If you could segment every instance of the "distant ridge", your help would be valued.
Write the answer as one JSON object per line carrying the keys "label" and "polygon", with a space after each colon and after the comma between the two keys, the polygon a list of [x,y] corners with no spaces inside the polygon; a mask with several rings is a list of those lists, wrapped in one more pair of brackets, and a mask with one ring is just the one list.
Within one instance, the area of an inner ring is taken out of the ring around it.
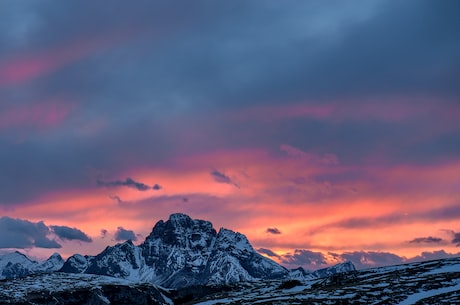
{"label": "distant ridge", "polygon": [[8,254],[0,255],[0,279],[21,277],[26,276],[30,274],[47,273],[53,272],[58,270],[64,265],[64,261],[61,256],[56,252],[45,261],[40,263],[36,261],[30,259],[25,255],[21,253],[16,251]]}

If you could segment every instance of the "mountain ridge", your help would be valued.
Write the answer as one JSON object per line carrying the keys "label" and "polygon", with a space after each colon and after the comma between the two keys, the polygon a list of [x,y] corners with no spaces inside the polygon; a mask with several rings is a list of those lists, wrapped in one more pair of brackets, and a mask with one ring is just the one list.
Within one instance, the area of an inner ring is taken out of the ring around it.
{"label": "mountain ridge", "polygon": [[302,272],[289,270],[270,259],[263,256],[254,249],[244,234],[223,228],[216,231],[211,222],[204,220],[194,219],[183,213],[170,214],[168,221],[159,220],[153,227],[151,232],[140,245],[136,245],[130,240],[108,247],[95,256],[76,254],[71,256],[64,262],[59,254],[53,254],[47,261],[40,263],[31,260],[21,253],[11,254],[12,259],[0,261],[0,273],[5,278],[14,278],[36,273],[49,273],[57,271],[78,274],[93,274],[113,277],[136,282],[145,282],[170,288],[175,288],[199,285],[224,285],[240,282],[289,278],[294,278],[303,280],[327,276],[340,272],[354,271],[355,267],[351,263],[341,264],[312,272],[303,270]]}

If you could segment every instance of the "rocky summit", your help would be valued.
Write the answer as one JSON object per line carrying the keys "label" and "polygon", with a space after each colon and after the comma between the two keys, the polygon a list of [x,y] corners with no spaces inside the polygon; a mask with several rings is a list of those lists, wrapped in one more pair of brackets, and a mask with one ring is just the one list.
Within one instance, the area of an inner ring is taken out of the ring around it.
{"label": "rocky summit", "polygon": [[107,248],[96,256],[73,255],[64,264],[61,272],[96,274],[152,283],[166,287],[173,288],[197,285],[215,285],[262,279],[275,279],[287,276],[289,271],[275,262],[258,254],[244,235],[222,228],[217,232],[209,221],[193,219],[184,214],[172,214],[167,221],[160,220],[143,243],[137,246],[130,241]]}

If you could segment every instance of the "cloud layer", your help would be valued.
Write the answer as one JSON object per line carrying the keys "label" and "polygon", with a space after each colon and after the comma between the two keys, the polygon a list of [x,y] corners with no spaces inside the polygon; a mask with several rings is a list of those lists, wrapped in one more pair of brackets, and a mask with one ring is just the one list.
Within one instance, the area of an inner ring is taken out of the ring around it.
{"label": "cloud layer", "polygon": [[[104,228],[128,227],[144,236],[155,222],[175,212],[183,212],[247,234],[256,247],[290,254],[286,261],[311,260],[321,265],[320,253],[330,259],[327,253],[374,253],[362,259],[377,260],[377,253],[392,253],[402,258],[441,250],[453,254],[460,243],[459,228],[460,135],[459,42],[459,2],[430,0],[345,2],[261,2],[237,0],[223,4],[206,1],[188,3],[111,1],[111,6],[89,0],[66,2],[25,0],[20,3],[0,3],[0,215],[14,238],[0,237],[2,246],[41,247],[62,247],[70,253],[73,240],[93,254],[103,249],[110,239],[93,238]],[[43,223],[68,225],[54,228]],[[121,232],[121,239],[134,236]],[[13,229],[16,224],[28,233]]]}

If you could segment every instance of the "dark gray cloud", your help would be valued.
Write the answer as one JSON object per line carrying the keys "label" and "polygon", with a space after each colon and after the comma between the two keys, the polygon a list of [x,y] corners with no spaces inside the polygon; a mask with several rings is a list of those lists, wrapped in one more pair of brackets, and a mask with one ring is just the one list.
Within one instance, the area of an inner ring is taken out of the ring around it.
{"label": "dark gray cloud", "polygon": [[281,258],[281,263],[285,264],[291,267],[294,266],[300,266],[305,267],[308,269],[317,269],[324,265],[328,265],[327,264],[326,258],[322,252],[316,252],[308,250],[301,250],[295,249],[294,253],[290,253],[284,254]]}
{"label": "dark gray cloud", "polygon": [[135,235],[134,231],[125,229],[122,227],[118,227],[116,232],[115,233],[115,240],[118,241],[123,241],[130,240],[135,241],[137,240],[136,233]]}
{"label": "dark gray cloud", "polygon": [[458,246],[460,246],[460,232],[458,233],[454,233],[454,237],[452,241],[452,243],[454,243]]}
{"label": "dark gray cloud", "polygon": [[277,257],[279,258],[280,256],[271,250],[269,249],[264,248],[260,248],[256,250],[258,251],[258,252],[266,255],[270,257]]}
{"label": "dark gray cloud", "polygon": [[448,253],[444,251],[446,250],[437,250],[439,251],[434,251],[430,252],[426,251],[427,252],[423,252],[419,255],[414,257],[407,260],[407,262],[417,262],[431,260],[441,259],[453,257],[459,257],[460,253]]}
{"label": "dark gray cloud", "polygon": [[115,195],[110,195],[109,198],[115,201],[119,204],[125,203],[124,202],[119,196]]}
{"label": "dark gray cloud", "polygon": [[100,231],[101,233],[101,237],[104,238],[107,236],[108,230],[106,229],[102,229]]}
{"label": "dark gray cloud", "polygon": [[215,169],[210,173],[214,180],[219,183],[229,184],[239,188],[239,185],[234,182],[230,177],[219,171]]}
{"label": "dark gray cloud", "polygon": [[97,180],[97,182],[98,186],[102,186],[110,188],[113,187],[125,186],[129,187],[134,188],[140,191],[146,191],[151,189],[158,190],[162,187],[156,184],[152,187],[140,182],[138,182],[129,177],[124,180],[120,180],[108,181]]}
{"label": "dark gray cloud", "polygon": [[281,234],[281,232],[278,228],[274,227],[272,228],[267,228],[266,231],[268,233],[278,235],[276,234]]}
{"label": "dark gray cloud", "polygon": [[65,226],[52,225],[48,226],[42,221],[36,223],[26,220],[20,219],[16,219],[4,216],[0,218],[0,230],[2,233],[0,237],[0,248],[18,248],[22,249],[27,248],[62,248],[61,244],[51,237],[55,236],[62,240],[75,241],[92,242],[92,240],[89,236],[79,229]]}
{"label": "dark gray cloud", "polygon": [[163,189],[161,188],[163,187],[158,184],[154,184],[152,187],[153,190],[158,190]]}
{"label": "dark gray cloud", "polygon": [[354,264],[357,269],[362,269],[374,267],[393,265],[401,264],[405,262],[405,258],[392,253],[387,252],[363,251],[356,251],[354,252],[346,252],[339,255],[342,260],[346,260],[350,261]]}
{"label": "dark gray cloud", "polygon": [[36,223],[28,221],[29,220],[15,219],[5,216],[0,218],[0,248],[18,248],[22,249],[35,247],[40,248],[61,248],[61,245],[56,241],[50,238],[51,231],[49,227],[45,225],[42,221]]}
{"label": "dark gray cloud", "polygon": [[408,242],[410,243],[439,243],[443,241],[443,239],[441,238],[429,236],[427,237],[423,237],[415,238],[412,240]]}
{"label": "dark gray cloud", "polygon": [[70,240],[68,241],[76,240],[86,242],[92,242],[92,239],[86,234],[80,230],[76,228],[72,228],[67,226],[61,226],[51,225],[53,226],[49,226],[49,227],[53,233],[61,239]]}

